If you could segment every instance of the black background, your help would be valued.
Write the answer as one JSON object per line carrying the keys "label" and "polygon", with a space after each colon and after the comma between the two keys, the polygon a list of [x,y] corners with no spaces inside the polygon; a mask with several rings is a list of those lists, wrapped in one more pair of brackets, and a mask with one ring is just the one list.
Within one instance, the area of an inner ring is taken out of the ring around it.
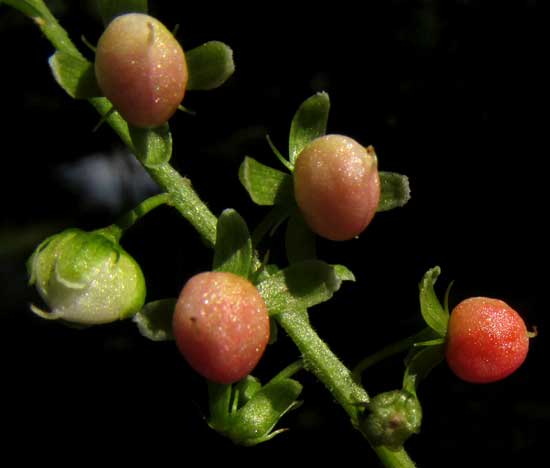
{"label": "black background", "polygon": [[[549,432],[550,412],[545,382],[546,359],[546,306],[541,296],[547,280],[543,227],[546,174],[543,165],[546,148],[541,137],[544,95],[541,1],[516,0],[500,4],[478,1],[381,0],[350,5],[286,5],[265,3],[243,6],[184,5],[179,2],[150,2],[150,11],[171,28],[179,22],[178,38],[187,50],[215,38],[233,47],[237,71],[227,84],[215,91],[188,93],[184,103],[198,115],[176,114],[171,123],[174,140],[173,166],[192,179],[195,188],[215,213],[234,206],[254,226],[264,212],[249,201],[235,174],[245,154],[279,168],[264,139],[267,132],[282,151],[286,147],[291,117],[300,103],[316,91],[327,90],[332,98],[328,132],[346,134],[377,149],[380,168],[409,175],[413,198],[405,208],[378,215],[360,239],[344,243],[318,242],[320,256],[327,261],[347,265],[357,276],[356,284],[346,284],[332,301],[311,310],[312,324],[349,366],[383,345],[420,329],[417,283],[427,269],[439,264],[443,272],[437,289],[442,294],[448,281],[455,280],[451,304],[471,295],[498,296],[520,311],[529,327],[537,325],[541,336],[532,341],[527,362],[512,376],[500,383],[479,386],[462,383],[441,364],[419,390],[425,413],[422,434],[411,439],[406,448],[421,467],[496,466],[505,462],[526,466],[540,466]],[[38,319],[27,308],[37,297],[26,285],[24,262],[35,244],[47,235],[70,226],[92,229],[110,223],[117,213],[91,203],[76,189],[60,182],[58,169],[96,152],[109,156],[122,145],[106,125],[92,133],[99,118],[88,104],[71,100],[53,81],[46,61],[53,50],[32,22],[4,6],[0,6],[0,48],[2,52],[2,216],[0,226],[2,421],[9,436],[2,443],[21,457],[62,462],[96,459],[108,462],[153,461],[161,466],[174,456],[187,465],[191,458],[242,463],[285,462],[290,464],[323,461],[330,455],[376,467],[377,459],[324,388],[310,376],[302,373],[304,405],[282,421],[291,431],[253,449],[236,447],[205,426],[205,383],[191,372],[172,343],[152,343],[141,337],[131,322],[77,331]],[[211,256],[187,223],[169,208],[159,208],[126,235],[123,244],[141,264],[148,280],[148,300],[176,296],[189,275],[209,268]],[[82,51],[81,34],[94,44],[103,29],[91,2],[48,2]],[[365,384],[372,394],[399,386],[403,368],[400,356],[366,373]],[[288,339],[282,335],[277,346],[269,349],[255,374],[266,379],[299,355]],[[131,197],[123,192],[123,209],[131,207]]]}

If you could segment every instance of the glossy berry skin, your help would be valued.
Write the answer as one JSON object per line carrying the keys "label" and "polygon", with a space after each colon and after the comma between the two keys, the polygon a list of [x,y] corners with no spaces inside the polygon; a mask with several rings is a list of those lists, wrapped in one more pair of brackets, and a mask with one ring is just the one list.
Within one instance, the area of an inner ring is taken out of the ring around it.
{"label": "glossy berry skin", "polygon": [[177,302],[173,319],[173,331],[178,348],[190,365],[199,373],[211,381],[226,384],[235,382],[247,376],[258,363],[267,345],[269,338],[269,318],[266,304],[255,286],[243,277],[227,272],[205,272],[196,275],[187,282],[182,290]]}
{"label": "glossy berry skin", "polygon": [[320,236],[332,240],[349,240],[359,235],[370,223],[376,212],[380,196],[380,183],[376,156],[372,147],[365,148],[353,139],[340,135],[325,135],[310,142],[298,156],[294,170],[294,191],[297,204],[311,230]]}
{"label": "glossy berry skin", "polygon": [[516,311],[501,300],[482,297],[473,297],[463,301],[454,308],[451,314],[448,328],[446,346],[446,359],[449,366],[456,375],[463,380],[474,383],[488,383],[498,381],[512,374],[524,361],[527,355],[529,344],[529,338],[525,323]]}
{"label": "glossy berry skin", "polygon": [[167,122],[177,109],[184,96],[188,79],[187,66],[183,50],[178,42],[162,23],[149,15],[134,13],[117,16],[107,27],[97,43],[95,66],[96,79],[101,90],[125,120],[133,126],[144,128],[157,127]]}

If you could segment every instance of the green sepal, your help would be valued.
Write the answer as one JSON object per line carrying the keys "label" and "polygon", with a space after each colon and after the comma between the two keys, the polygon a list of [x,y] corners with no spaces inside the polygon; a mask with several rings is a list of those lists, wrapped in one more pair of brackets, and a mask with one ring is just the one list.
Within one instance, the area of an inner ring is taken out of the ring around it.
{"label": "green sepal", "polygon": [[150,302],[145,305],[132,319],[136,324],[141,335],[153,341],[169,341],[174,339],[172,324],[172,320],[175,307],[177,301],[174,297]]}
{"label": "green sepal", "polygon": [[329,95],[325,92],[320,92],[305,100],[300,106],[294,116],[291,124],[289,140],[289,152],[291,164],[293,167],[298,156],[307,144],[319,137],[325,135],[330,107],[330,102]]}
{"label": "green sepal", "polygon": [[216,41],[209,41],[209,42],[185,52],[189,78],[187,85],[187,90],[209,90],[214,89],[220,86],[234,73],[235,67],[233,59],[233,52],[231,48],[222,42]]}
{"label": "green sepal", "polygon": [[136,13],[141,13],[148,14],[148,9],[147,0],[98,0],[98,9],[104,24],[105,25],[109,24],[113,18],[122,14],[135,12]]}
{"label": "green sepal", "polygon": [[375,395],[367,405],[369,412],[361,424],[361,430],[367,435],[370,442],[375,446],[383,445],[389,449],[396,451],[402,448],[403,444],[411,435],[420,432],[422,417],[422,411],[420,403],[415,395],[403,390],[393,390]]}
{"label": "green sepal", "polygon": [[404,206],[411,199],[410,186],[408,177],[397,173],[381,171],[379,174],[381,187],[380,200],[377,209],[378,212],[386,211]]}
{"label": "green sepal", "polygon": [[420,382],[426,378],[433,368],[443,361],[444,357],[444,344],[435,344],[430,346],[424,346],[420,348],[413,348],[406,360],[406,367],[403,379],[403,389],[408,392],[416,395],[416,391]]}
{"label": "green sepal", "polygon": [[94,232],[86,233],[76,230],[69,230],[75,233],[74,235],[67,236],[59,247],[63,254],[57,256],[53,272],[55,279],[65,287],[69,289],[84,289],[98,274],[99,270],[104,268],[106,263],[114,268],[120,257],[122,250],[119,246],[100,234]]}
{"label": "green sepal", "polygon": [[441,304],[434,290],[434,286],[441,272],[440,267],[436,266],[428,271],[424,276],[419,286],[420,292],[420,306],[422,315],[427,325],[435,331],[439,336],[443,337],[446,335],[449,318],[449,314]]}
{"label": "green sepal", "polygon": [[216,235],[216,242],[214,250],[213,271],[219,271],[230,272],[248,278],[251,272],[253,257],[252,241],[246,224],[243,218],[233,209],[225,209],[218,219]]}
{"label": "green sepal", "polygon": [[354,275],[344,266],[333,266],[318,260],[306,260],[292,265],[280,271],[261,282],[257,286],[260,293],[264,299],[271,315],[277,314],[289,310],[303,310],[330,299],[334,293],[340,288],[342,281],[347,280],[354,281]]}
{"label": "green sepal", "polygon": [[316,252],[316,237],[307,225],[303,217],[298,211],[294,211],[290,217],[286,227],[285,236],[285,248],[288,261],[291,264],[306,260],[314,259],[317,257]]}
{"label": "green sepal", "polygon": [[237,407],[241,407],[251,400],[252,398],[262,387],[260,380],[252,375],[248,375],[243,379],[235,384],[233,389],[234,393],[234,398],[233,405],[236,405]]}
{"label": "green sepal", "polygon": [[293,186],[292,177],[288,174],[265,165],[249,157],[245,158],[239,169],[239,180],[249,194],[253,202],[259,205],[266,206],[277,204],[284,204],[293,199]]}
{"label": "green sepal", "polygon": [[172,153],[172,138],[168,122],[158,127],[150,129],[140,128],[128,126],[129,133],[136,156],[144,166],[150,169],[155,169],[169,161]]}
{"label": "green sepal", "polygon": [[231,425],[223,433],[235,443],[246,446],[253,446],[271,439],[286,429],[272,430],[285,414],[299,406],[300,402],[296,401],[302,390],[302,385],[294,379],[288,378],[269,383],[256,392],[250,400],[231,417]]}
{"label": "green sepal", "polygon": [[55,80],[70,96],[76,99],[86,99],[103,95],[97,83],[93,64],[80,56],[76,56],[65,52],[56,51],[49,59],[49,64]]}
{"label": "green sepal", "polygon": [[297,361],[289,366],[263,386],[257,378],[249,376],[234,385],[222,385],[209,382],[209,407],[210,413],[208,421],[210,427],[227,437],[237,444],[247,446],[256,445],[271,439],[286,429],[273,430],[279,421],[287,412],[298,407],[302,403],[297,400],[302,390],[302,385],[290,377],[303,367],[303,362]]}

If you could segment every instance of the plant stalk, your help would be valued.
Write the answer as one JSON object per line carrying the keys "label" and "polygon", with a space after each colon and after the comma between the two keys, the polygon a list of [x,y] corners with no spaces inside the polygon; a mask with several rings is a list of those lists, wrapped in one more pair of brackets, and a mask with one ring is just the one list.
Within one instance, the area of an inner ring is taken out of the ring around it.
{"label": "plant stalk", "polygon": [[[307,369],[315,374],[324,384],[349,415],[355,427],[358,427],[359,418],[368,399],[367,393],[354,379],[349,369],[334,355],[330,349],[319,337],[309,323],[306,316],[298,311],[287,311],[276,316],[277,320],[290,336],[304,356],[304,361]],[[209,247],[214,247],[216,236],[216,218],[192,188],[189,180],[183,177],[166,162],[153,168],[145,168],[163,190],[170,194],[173,205],[199,232]],[[81,57],[80,53],[42,0],[4,0],[5,4],[12,6],[31,18],[40,28],[56,49]],[[90,98],[90,102],[106,120],[129,148],[134,151],[126,122],[117,113],[110,113],[112,106],[106,98]],[[397,451],[391,451],[384,447],[372,447],[386,468],[414,468],[414,464],[410,459],[404,449]]]}

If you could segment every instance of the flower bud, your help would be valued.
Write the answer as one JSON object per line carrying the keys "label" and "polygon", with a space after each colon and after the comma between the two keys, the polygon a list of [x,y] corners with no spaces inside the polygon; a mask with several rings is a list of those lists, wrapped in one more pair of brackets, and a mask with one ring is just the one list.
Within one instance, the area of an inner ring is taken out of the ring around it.
{"label": "flower bud", "polygon": [[420,429],[422,416],[422,412],[420,404],[416,396],[408,392],[401,390],[395,390],[376,395],[370,402],[368,406],[370,412],[362,424],[362,428],[368,436],[373,445],[383,445],[393,450],[397,450],[402,447],[403,443],[414,433],[418,433]]}
{"label": "flower bud", "polygon": [[30,285],[35,285],[40,295],[52,311],[47,313],[34,306],[30,307],[36,314],[46,319],[61,319],[72,324],[89,325],[107,323],[126,318],[138,312],[144,304],[146,289],[142,271],[133,258],[114,241],[99,231],[87,232],[77,229],[69,229],[52,236],[39,245],[29,260],[27,265],[30,278]]}

